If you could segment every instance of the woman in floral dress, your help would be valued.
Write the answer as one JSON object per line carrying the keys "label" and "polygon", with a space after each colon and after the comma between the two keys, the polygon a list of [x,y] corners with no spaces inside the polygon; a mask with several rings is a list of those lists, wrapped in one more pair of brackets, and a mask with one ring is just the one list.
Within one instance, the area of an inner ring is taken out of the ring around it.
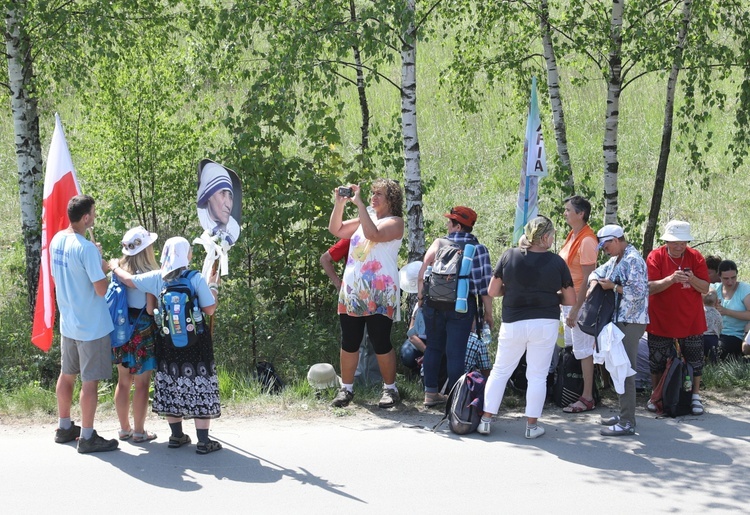
{"label": "woman in floral dress", "polygon": [[[112,349],[113,355],[113,362],[117,364],[118,382],[115,392],[115,405],[120,425],[119,440],[127,440],[132,437],[134,442],[143,442],[155,439],[157,434],[146,431],[144,427],[148,406],[149,390],[152,372],[157,366],[154,352],[155,330],[153,311],[156,306],[156,298],[152,295],[127,287],[127,294],[130,322],[135,327],[132,336],[128,342],[120,347]],[[160,269],[154,254],[153,244],[159,236],[139,226],[127,231],[122,240],[122,257],[118,264],[129,273],[134,275]],[[133,421],[132,427],[129,418],[131,385],[135,387],[132,401]]]}
{"label": "woman in floral dress", "polygon": [[[342,386],[333,401],[332,406],[343,407],[349,404],[354,395],[353,388],[354,376],[359,356],[359,348],[366,328],[376,354],[384,385],[379,407],[390,408],[401,400],[395,383],[396,375],[396,355],[390,341],[390,334],[393,321],[399,319],[400,294],[397,259],[404,231],[403,210],[403,193],[399,184],[395,181],[387,179],[378,179],[371,185],[370,212],[360,196],[361,190],[358,185],[351,185],[352,197],[342,196],[339,190],[335,191],[335,202],[329,223],[329,230],[335,237],[351,239],[349,252],[338,300],[338,310],[342,331],[341,350],[340,354]],[[358,217],[343,222],[344,209],[347,202],[351,202],[357,207]]]}

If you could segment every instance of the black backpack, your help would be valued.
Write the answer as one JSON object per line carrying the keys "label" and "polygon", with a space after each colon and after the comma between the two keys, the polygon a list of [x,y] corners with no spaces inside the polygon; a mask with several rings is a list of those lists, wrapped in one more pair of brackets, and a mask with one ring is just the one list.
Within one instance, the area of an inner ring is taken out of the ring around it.
{"label": "black backpack", "polygon": [[578,325],[582,332],[592,336],[597,337],[601,331],[609,322],[613,321],[617,307],[616,296],[613,290],[604,290],[598,282],[592,291],[585,300],[581,308],[581,314],[579,318]]}
{"label": "black backpack", "polygon": [[[582,369],[580,362],[573,353],[573,347],[565,347],[559,351],[560,353],[553,390],[553,399],[556,405],[561,407],[565,407],[572,403],[576,402],[583,393],[584,385]],[[595,372],[593,390],[592,389],[594,401],[597,405],[600,400],[599,392],[597,387],[596,374],[596,369]]]}
{"label": "black backpack", "polygon": [[464,435],[476,431],[481,419],[483,411],[483,404],[486,379],[479,371],[473,370],[461,376],[456,382],[449,393],[443,418],[434,426],[433,431],[437,430],[444,421],[448,420],[450,429],[454,434]]}
{"label": "black backpack", "polygon": [[256,373],[255,375],[257,380],[260,384],[264,393],[277,394],[284,388],[285,384],[277,373],[272,363],[265,361],[259,361],[256,366]]}
{"label": "black backpack", "polygon": [[455,242],[446,238],[439,238],[439,246],[432,265],[432,273],[426,280],[426,288],[425,295],[427,305],[435,309],[444,310],[455,310],[459,279],[471,277],[459,275],[464,252],[465,242]]}
{"label": "black backpack", "polygon": [[680,355],[676,354],[669,361],[663,375],[661,406],[657,404],[657,411],[660,406],[663,414],[673,418],[686,415],[692,414],[693,367]]}

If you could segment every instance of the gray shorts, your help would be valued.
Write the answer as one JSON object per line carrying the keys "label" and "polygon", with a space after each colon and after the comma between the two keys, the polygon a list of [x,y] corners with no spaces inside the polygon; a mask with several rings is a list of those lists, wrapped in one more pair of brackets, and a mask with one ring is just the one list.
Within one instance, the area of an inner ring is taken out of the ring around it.
{"label": "gray shorts", "polygon": [[72,375],[80,374],[83,382],[108,379],[112,378],[112,361],[110,335],[91,341],[83,341],[71,339],[64,336],[61,337],[61,365],[62,373]]}

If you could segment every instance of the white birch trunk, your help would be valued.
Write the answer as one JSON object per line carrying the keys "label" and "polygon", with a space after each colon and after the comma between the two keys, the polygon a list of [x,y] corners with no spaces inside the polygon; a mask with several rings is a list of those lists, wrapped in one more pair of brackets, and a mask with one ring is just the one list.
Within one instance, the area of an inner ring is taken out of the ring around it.
{"label": "white birch trunk", "polygon": [[416,80],[416,36],[414,26],[415,0],[406,0],[406,5],[410,15],[411,22],[407,31],[403,36],[401,53],[402,61],[401,105],[402,117],[402,127],[404,147],[406,213],[407,220],[408,242],[408,261],[421,260],[425,252],[422,194],[422,186],[420,164],[420,152],[417,127]]}
{"label": "white birch trunk", "polygon": [[604,170],[605,224],[616,224],[618,211],[618,171],[619,165],[618,150],[619,99],[621,91],[621,76],[622,70],[621,55],[624,0],[613,0],[612,5],[610,35],[609,72],[606,109],[605,130],[603,145]]}
{"label": "white birch trunk", "polygon": [[26,270],[27,290],[31,312],[33,312],[39,273],[41,250],[41,232],[40,221],[43,187],[43,163],[36,98],[32,90],[33,71],[30,42],[23,26],[23,2],[12,2],[7,5],[5,39],[8,64],[8,81],[15,137],[22,229],[26,258]]}
{"label": "white birch trunk", "polygon": [[540,27],[541,31],[544,57],[546,62],[548,91],[552,110],[554,130],[557,147],[557,152],[561,162],[568,175],[565,184],[571,191],[575,192],[575,183],[567,141],[566,126],[559,82],[559,75],[549,23],[549,9],[547,0],[540,0]]}

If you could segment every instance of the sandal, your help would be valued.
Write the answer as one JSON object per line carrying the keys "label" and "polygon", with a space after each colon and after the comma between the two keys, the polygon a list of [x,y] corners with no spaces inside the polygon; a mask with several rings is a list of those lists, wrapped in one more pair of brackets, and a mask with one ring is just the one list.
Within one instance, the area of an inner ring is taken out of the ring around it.
{"label": "sandal", "polygon": [[132,429],[124,430],[120,429],[118,432],[118,436],[119,440],[124,441],[129,439],[132,437],[134,433]]}
{"label": "sandal", "polygon": [[[579,413],[594,410],[596,406],[594,400],[588,400],[581,396],[578,400],[574,402],[563,408],[563,412],[568,413]],[[577,405],[578,403],[582,404],[583,408]]]}
{"label": "sandal", "polygon": [[141,443],[153,440],[157,438],[156,434],[148,431],[144,431],[144,433],[136,433],[138,432],[133,433],[133,443]]}
{"label": "sandal", "polygon": [[700,399],[697,399],[693,398],[691,404],[692,414],[698,416],[703,414],[704,412],[704,408],[702,404]]}
{"label": "sandal", "polygon": [[186,445],[191,443],[191,439],[187,434],[183,434],[183,435],[179,437],[174,435],[170,436],[168,444],[168,448],[178,448],[182,446],[182,445]]}
{"label": "sandal", "polygon": [[207,442],[200,442],[200,440],[197,444],[196,453],[201,454],[206,454],[223,449],[221,443],[217,441],[210,440]]}

